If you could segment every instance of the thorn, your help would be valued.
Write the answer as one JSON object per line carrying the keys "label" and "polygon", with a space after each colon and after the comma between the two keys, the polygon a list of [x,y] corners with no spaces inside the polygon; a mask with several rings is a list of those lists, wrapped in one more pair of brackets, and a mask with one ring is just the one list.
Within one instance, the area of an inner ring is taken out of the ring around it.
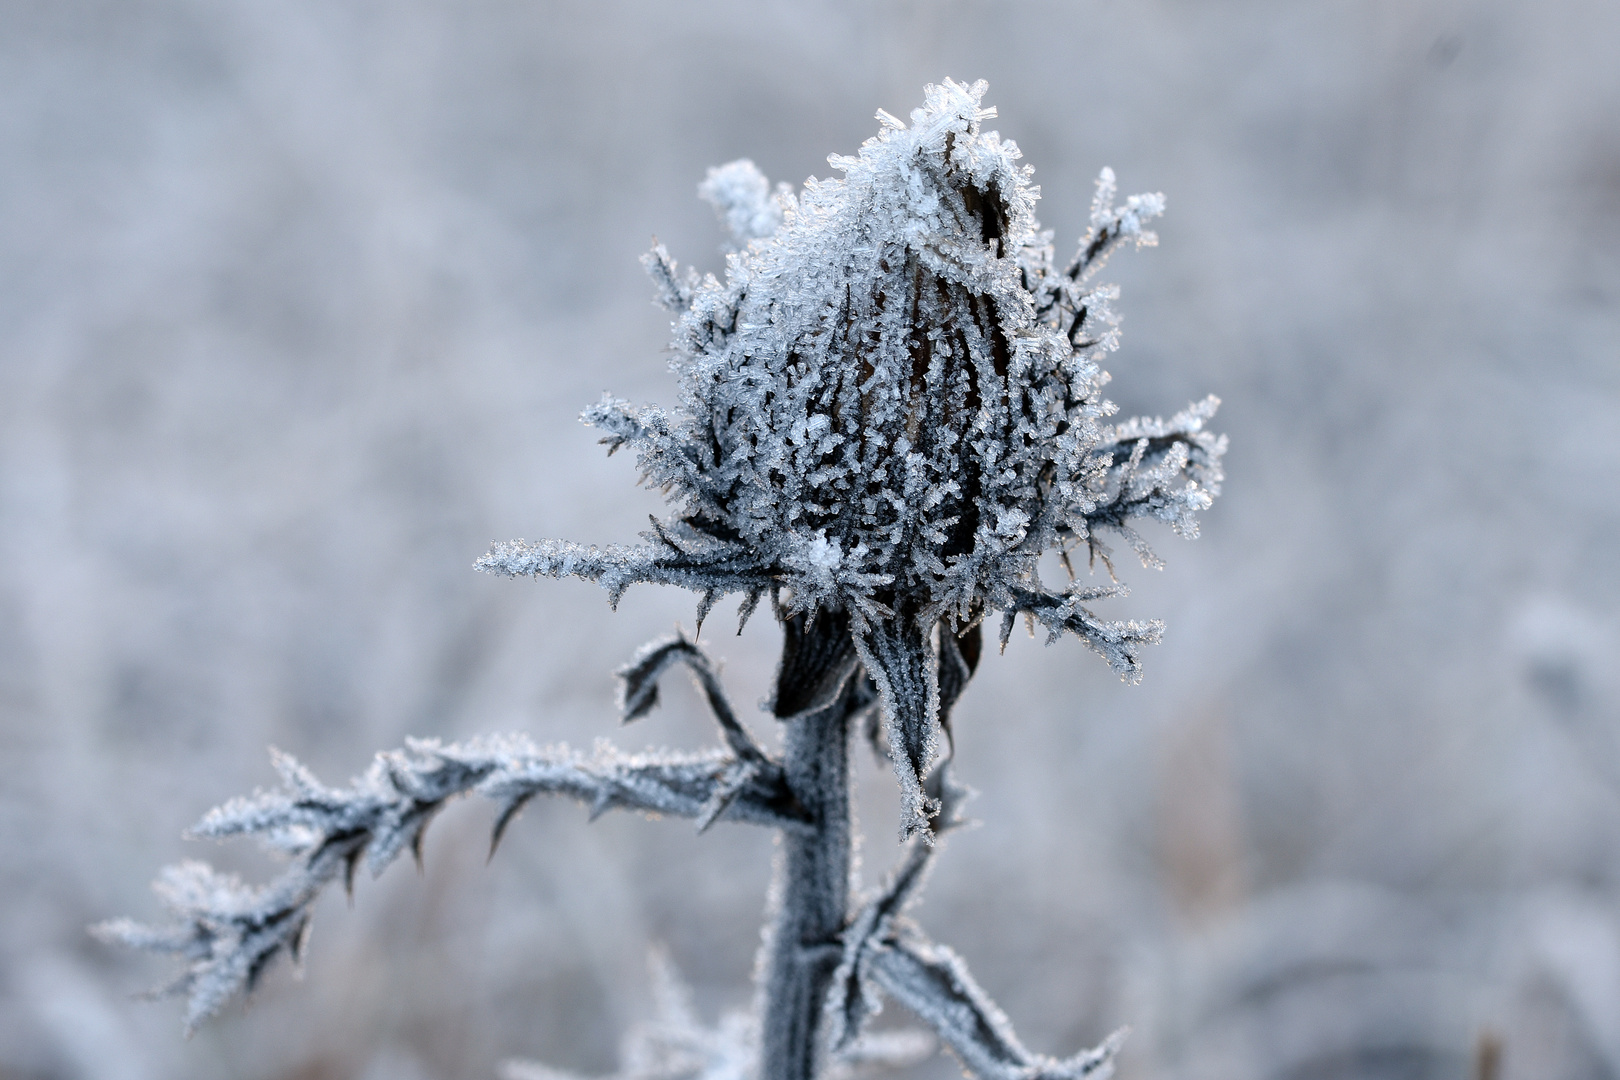
{"label": "thorn", "polygon": [[719,597],[716,590],[711,588],[706,590],[700,599],[697,610],[697,628],[694,637],[694,643],[700,636],[703,623]]}
{"label": "thorn", "polygon": [[289,951],[290,957],[294,964],[301,971],[312,922],[307,913],[298,923],[289,940]]}
{"label": "thorn", "polygon": [[252,959],[244,980],[244,995],[251,995],[269,964],[281,950],[284,946],[282,942],[278,942]]}
{"label": "thorn", "polygon": [[486,859],[486,865],[492,860],[509,825],[521,811],[532,796],[532,793],[523,795],[509,801],[498,817],[493,827],[490,846]]}
{"label": "thorn", "polygon": [[361,847],[356,847],[345,856],[344,877],[344,886],[349,906],[352,910],[354,903],[354,883],[355,873],[362,851]]}
{"label": "thorn", "polygon": [[756,589],[746,595],[739,607],[739,620],[737,634],[741,636],[746,625],[757,607],[763,591]]}

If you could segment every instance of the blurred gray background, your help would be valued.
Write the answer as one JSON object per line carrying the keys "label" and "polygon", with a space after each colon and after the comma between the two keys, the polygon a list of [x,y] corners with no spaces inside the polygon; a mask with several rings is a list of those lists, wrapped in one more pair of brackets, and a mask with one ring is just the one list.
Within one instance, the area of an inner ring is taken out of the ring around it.
{"label": "blurred gray background", "polygon": [[[261,879],[275,869],[252,849],[182,842],[178,834],[213,804],[273,780],[265,747],[279,745],[338,782],[405,737],[522,729],[539,739],[703,746],[714,736],[680,679],[644,725],[616,733],[610,673],[640,642],[694,617],[691,596],[643,588],[613,613],[592,585],[492,580],[470,570],[492,537],[630,541],[660,503],[574,419],[602,391],[673,404],[661,313],[636,261],[654,233],[680,258],[717,270],[720,230],[693,192],[706,166],[750,155],[771,178],[798,183],[876,131],[875,108],[906,116],[928,81],[981,78],[1043,188],[1042,218],[1066,249],[1078,238],[1097,169],[1170,199],[1160,248],[1115,259],[1127,329],[1111,392],[1126,412],[1168,412],[1209,391],[1223,396],[1231,481],[1195,545],[1156,536],[1169,570],[1126,569],[1136,593],[1107,614],[1169,621],[1141,687],[1125,687],[1074,641],[1047,649],[1022,637],[986,664],[958,710],[959,760],[981,828],[951,838],[918,918],[959,949],[1035,1049],[1068,1053],[1130,1023],[1124,1080],[1402,1080],[1490,1077],[1620,1078],[1620,9],[1605,1],[718,2],[9,0],[0,2],[0,1076],[8,1080],[471,1080],[521,1056],[592,1074],[614,1069],[618,1032],[649,1015],[645,953],[664,942],[709,1013],[745,1005],[772,849],[768,835],[533,806],[486,868],[487,805],[456,805],[430,832],[422,875],[403,865],[321,905],[305,980],[279,967],[255,999],[183,1042],[177,1004],[131,1001],[170,967],[94,943],[83,927],[110,915],[160,916],[147,884],[161,864],[201,856]],[[763,696],[778,639],[768,617],[732,638],[728,604],[704,630],[741,702]],[[893,777],[861,761],[866,880],[895,858]],[[937,1058],[913,1075],[944,1080],[958,1069]]]}

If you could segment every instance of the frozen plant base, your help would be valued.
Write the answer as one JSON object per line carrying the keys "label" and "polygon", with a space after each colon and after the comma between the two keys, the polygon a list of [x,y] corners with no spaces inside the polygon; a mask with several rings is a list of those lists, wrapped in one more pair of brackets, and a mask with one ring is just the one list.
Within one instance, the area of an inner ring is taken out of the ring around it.
{"label": "frozen plant base", "polygon": [[[569,794],[599,813],[612,808],[772,827],[782,838],[757,1002],[755,1080],[815,1080],[873,1053],[861,1033],[884,995],[907,1007],[981,1080],[1105,1077],[1121,1036],[1062,1061],[1028,1052],[952,951],[930,941],[904,916],[944,833],[958,823],[962,792],[950,775],[950,713],[981,659],[984,620],[1000,611],[1002,646],[1019,614],[1057,638],[1073,633],[1133,682],[1141,646],[1159,640],[1160,624],[1102,621],[1083,605],[1125,591],[1076,581],[1071,553],[1114,571],[1103,533],[1122,536],[1147,566],[1159,563],[1130,521],[1154,517],[1188,538],[1219,488],[1225,440],[1203,430],[1217,403],[1212,397],[1170,418],[1110,423],[1100,360],[1118,344],[1115,289],[1090,280],[1113,249],[1155,242],[1142,223],[1163,211],[1160,195],[1134,196],[1115,207],[1113,174],[1104,169],[1079,255],[1060,268],[1032,213],[1038,193],[1013,144],[981,130],[983,86],[945,81],[904,124],[880,110],[881,132],[854,157],[829,159],[846,177],[775,189],[746,161],[713,170],[699,191],[718,209],[736,244],[723,280],[682,272],[660,245],[644,260],[675,323],[674,351],[683,404],[672,414],[607,398],[584,414],[611,449],[632,446],[646,482],[669,493],[674,510],[635,546],[601,549],[557,541],[497,543],[478,568],[511,576],[577,576],[601,582],[615,600],[634,582],[674,584],[700,592],[699,624],[723,594],[741,593],[744,624],[766,595],[785,636],[770,710],[784,729],[781,758],[766,753],[736,716],[705,654],[683,636],[652,643],[620,672],[626,720],[656,705],[658,678],[673,665],[686,665],[710,704],[726,745],[711,753],[624,756],[604,746],[588,756],[510,736],[450,746],[423,740],[381,755],[349,788],[327,788],[287,756],[275,758],[285,786],[216,808],[193,831],[200,836],[252,835],[292,860],[279,880],[253,888],[195,861],[166,870],[157,887],[178,921],[158,929],[120,920],[98,928],[106,938],[184,956],[187,967],[168,989],[188,995],[188,1029],[246,989],[281,950],[299,958],[315,896],[364,861],[375,874],[410,847],[449,798],[474,791],[500,802],[493,842],[536,794]],[[849,751],[861,737],[892,763],[901,789],[904,860],[884,888],[852,903]],[[656,1044],[676,1048],[626,1075],[734,1077],[737,1056],[695,1036]],[[1040,581],[1038,561],[1056,549],[1070,580],[1055,590]]]}

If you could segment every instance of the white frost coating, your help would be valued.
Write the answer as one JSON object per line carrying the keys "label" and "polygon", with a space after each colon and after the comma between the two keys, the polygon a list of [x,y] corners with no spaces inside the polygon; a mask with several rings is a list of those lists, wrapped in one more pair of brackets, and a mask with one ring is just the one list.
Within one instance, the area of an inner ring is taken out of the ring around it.
{"label": "white frost coating", "polygon": [[[674,509],[634,546],[595,547],[554,540],[495,543],[477,567],[509,576],[576,576],[600,582],[615,603],[631,583],[673,584],[699,592],[699,625],[719,596],[740,592],[742,623],[768,594],[785,643],[768,709],[784,727],[783,753],[768,755],[737,718],[707,657],[684,636],[653,642],[621,670],[623,718],[633,721],[656,705],[661,674],[684,663],[714,713],[725,745],[705,754],[622,755],[603,745],[590,756],[509,737],[452,746],[420,741],[384,755],[346,788],[327,788],[289,756],[275,756],[283,787],[225,804],[196,827],[198,836],[252,835],[292,860],[286,874],[257,888],[193,862],[169,869],[157,885],[177,924],[156,930],[123,920],[101,926],[102,935],[186,958],[173,990],[189,994],[188,1028],[246,988],[281,950],[298,957],[319,890],[364,862],[376,873],[419,839],[445,801],[474,790],[503,804],[493,840],[531,796],[550,793],[654,814],[764,824],[780,833],[771,921],[758,967],[758,1013],[708,1028],[697,1022],[671,973],[660,974],[661,1018],[628,1043],[622,1080],[835,1080],[861,1063],[898,1062],[921,1045],[912,1037],[885,1046],[863,1034],[884,993],[912,1010],[979,1080],[1103,1080],[1122,1036],[1066,1060],[1030,1053],[954,952],[931,942],[904,915],[965,793],[951,778],[951,711],[981,661],[985,620],[999,610],[1003,647],[1019,614],[1057,638],[1073,634],[1134,682],[1141,648],[1160,639],[1159,622],[1102,621],[1085,605],[1122,594],[1104,536],[1120,536],[1148,567],[1160,562],[1133,522],[1153,518],[1189,538],[1220,489],[1225,439],[1205,429],[1219,402],[1211,396],[1170,417],[1112,422],[1101,359],[1118,347],[1117,288],[1091,279],[1119,246],[1152,246],[1162,195],[1118,196],[1113,172],[1103,169],[1078,255],[1060,268],[1033,212],[1038,193],[1015,145],[982,128],[984,83],[931,85],[907,124],[879,110],[880,132],[853,156],[828,159],[843,178],[809,181],[797,197],[742,160],[710,171],[699,192],[715,206],[734,241],[723,281],[682,269],[660,244],[643,258],[661,304],[676,314],[672,362],[682,390],[679,409],[636,408],[607,394],[583,414],[609,448],[633,447],[645,481],[669,494]],[[890,883],[852,906],[849,735],[862,730],[897,773],[908,854]],[[1107,570],[1110,585],[1079,582],[1070,556],[1080,551]],[[1056,549],[1069,580],[1055,589],[1040,580],[1038,561]],[[513,1064],[509,1078],[558,1080],[543,1066]]]}

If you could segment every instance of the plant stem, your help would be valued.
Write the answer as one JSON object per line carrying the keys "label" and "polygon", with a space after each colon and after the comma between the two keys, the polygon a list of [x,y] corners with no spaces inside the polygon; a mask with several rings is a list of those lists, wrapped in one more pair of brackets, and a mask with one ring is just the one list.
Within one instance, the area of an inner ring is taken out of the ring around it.
{"label": "plant stem", "polygon": [[765,946],[763,967],[762,1050],[760,1080],[814,1080],[820,1064],[823,1005],[841,953],[840,940],[847,915],[851,852],[851,826],[848,750],[849,716],[860,704],[854,688],[858,675],[823,709],[786,721],[784,757],[787,784],[816,823],[812,832],[782,832],[773,891],[774,917]]}

